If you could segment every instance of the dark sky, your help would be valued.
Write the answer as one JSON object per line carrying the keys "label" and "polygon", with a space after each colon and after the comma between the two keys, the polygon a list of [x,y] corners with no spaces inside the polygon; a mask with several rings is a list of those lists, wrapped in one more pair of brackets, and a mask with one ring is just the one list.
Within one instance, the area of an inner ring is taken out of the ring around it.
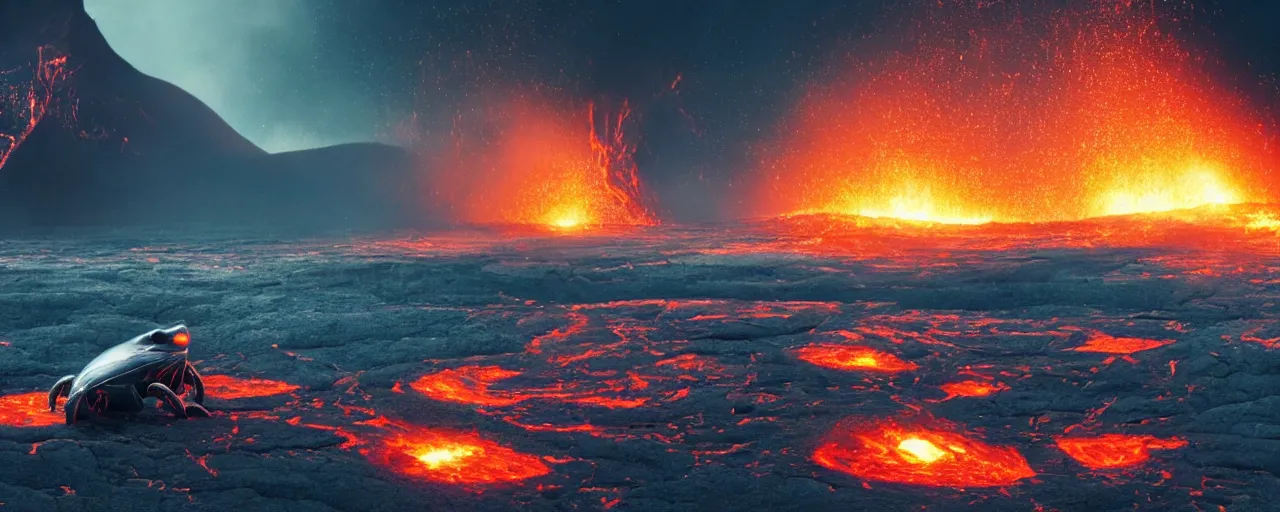
{"label": "dark sky", "polygon": [[[899,3],[886,0],[467,0],[445,1],[407,0],[282,0],[271,3],[281,22],[231,33],[226,37],[253,38],[236,57],[252,75],[252,81],[223,78],[215,86],[228,91],[221,103],[206,100],[252,139],[270,149],[296,149],[264,142],[268,125],[305,127],[311,141],[367,140],[416,109],[423,116],[438,116],[483,84],[532,83],[559,88],[579,100],[630,99],[638,115],[638,159],[644,177],[661,198],[665,213],[680,218],[707,218],[724,209],[716,201],[751,162],[750,147],[765,140],[806,85],[843,56],[875,43],[865,36],[890,34],[905,21]],[[1280,70],[1280,2],[1260,0],[1198,1],[1192,9],[1184,9],[1194,44],[1221,58],[1234,82],[1262,104],[1274,102],[1274,88],[1266,81]],[[166,0],[132,0],[133,12],[103,0],[89,0],[90,12],[102,24],[109,40],[130,60],[123,36],[113,36],[111,11],[132,20]],[[247,4],[238,12],[232,2],[212,2],[228,14],[222,20],[203,14],[192,18],[206,26],[242,23],[264,4]],[[134,64],[161,77],[179,70],[150,71],[141,63]],[[668,87],[677,76],[683,77],[674,93]]]}

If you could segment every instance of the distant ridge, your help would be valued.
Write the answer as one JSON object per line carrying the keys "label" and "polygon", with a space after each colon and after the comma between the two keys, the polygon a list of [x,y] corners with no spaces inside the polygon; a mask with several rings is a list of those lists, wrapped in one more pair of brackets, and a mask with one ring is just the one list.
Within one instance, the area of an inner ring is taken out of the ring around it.
{"label": "distant ridge", "polygon": [[[379,144],[349,144],[272,156],[239,134],[205,104],[177,86],[139,72],[111,48],[80,0],[5,0],[0,7],[0,151],[6,149],[4,135],[28,133],[11,151],[0,173],[0,226],[161,224],[185,222],[316,226],[401,224],[412,219],[411,159],[403,149]],[[34,87],[38,101],[43,116],[33,116],[29,98]]]}

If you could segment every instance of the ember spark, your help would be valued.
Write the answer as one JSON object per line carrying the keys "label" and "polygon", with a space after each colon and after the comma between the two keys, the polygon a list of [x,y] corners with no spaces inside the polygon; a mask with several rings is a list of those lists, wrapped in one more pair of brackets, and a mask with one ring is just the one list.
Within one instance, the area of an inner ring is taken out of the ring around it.
{"label": "ember spark", "polygon": [[795,352],[798,358],[815,365],[842,370],[858,370],[875,372],[894,373],[917,370],[918,364],[903,360],[894,355],[862,346],[823,344],[816,344],[796,348]]}
{"label": "ember spark", "polygon": [[1016,449],[989,445],[956,432],[900,424],[891,420],[843,422],[813,454],[813,460],[821,466],[868,480],[943,487],[988,487],[1014,485],[1017,481],[1037,475]]}
{"label": "ember spark", "polygon": [[1058,448],[1081,464],[1091,469],[1113,469],[1139,465],[1150,459],[1150,450],[1156,449],[1167,450],[1180,448],[1188,444],[1185,440],[1176,438],[1162,439],[1147,435],[1106,434],[1096,437],[1063,437],[1056,439]]}

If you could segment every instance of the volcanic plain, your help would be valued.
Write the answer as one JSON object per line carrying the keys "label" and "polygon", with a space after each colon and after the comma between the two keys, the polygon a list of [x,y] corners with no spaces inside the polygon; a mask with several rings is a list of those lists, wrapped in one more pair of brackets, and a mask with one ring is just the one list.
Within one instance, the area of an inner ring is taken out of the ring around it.
{"label": "volcanic plain", "polygon": [[[0,240],[0,510],[498,510],[1257,511],[1272,510],[1280,488],[1280,222],[1275,208],[1244,205],[1171,216],[1131,216],[1046,224],[943,226],[805,216],[735,224],[578,231],[498,228],[297,238],[228,232],[68,231]],[[208,380],[210,418],[176,420],[159,409],[100,417],[70,427],[43,405],[48,387],[108,347],[151,329],[183,322],[192,330],[191,359]]]}

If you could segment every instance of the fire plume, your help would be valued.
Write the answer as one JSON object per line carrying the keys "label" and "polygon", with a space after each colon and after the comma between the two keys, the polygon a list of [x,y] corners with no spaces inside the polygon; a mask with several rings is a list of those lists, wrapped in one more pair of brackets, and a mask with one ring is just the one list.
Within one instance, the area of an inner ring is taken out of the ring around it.
{"label": "fire plume", "polygon": [[47,403],[48,396],[46,392],[37,391],[33,392],[0,396],[0,426],[17,427],[42,427],[63,424],[65,420],[64,416],[50,411]]}
{"label": "fire plume", "polygon": [[257,378],[242,379],[226,375],[207,375],[203,377],[206,392],[209,396],[225,400],[231,400],[264,397],[291,393],[299,389],[299,386],[294,385],[283,382]]}
{"label": "fire plume", "polygon": [[1156,449],[1167,450],[1180,448],[1187,445],[1186,441],[1178,438],[1162,439],[1147,435],[1106,434],[1096,437],[1063,437],[1055,440],[1058,448],[1082,465],[1091,469],[1113,469],[1139,465],[1150,459],[1150,450]]}
{"label": "fire plume", "polygon": [[1264,119],[1238,95],[1213,80],[1205,59],[1184,48],[1167,18],[1176,18],[1175,6],[1139,0],[1093,0],[1059,8],[1060,3],[958,2],[918,2],[902,32],[880,36],[905,36],[884,45],[895,50],[844,64],[834,78],[812,85],[782,127],[779,138],[760,155],[761,180],[753,200],[755,215],[834,214],[960,224],[1055,221],[1270,200],[1264,178],[1277,159]]}
{"label": "fire plume", "polygon": [[796,356],[802,360],[815,365],[842,370],[857,370],[874,372],[893,373],[916,370],[919,366],[914,363],[903,360],[892,354],[861,346],[825,344],[813,344],[795,349]]}
{"label": "fire plume", "polygon": [[489,484],[520,481],[549,474],[551,469],[537,456],[522,453],[471,433],[458,433],[396,423],[396,433],[387,436],[371,454],[375,461],[403,475],[451,484]]}
{"label": "fire plume", "polygon": [[541,226],[555,230],[576,230],[605,226],[642,226],[658,224],[656,216],[645,206],[645,196],[633,158],[635,147],[626,141],[625,128],[631,117],[631,109],[625,102],[616,114],[599,115],[595,103],[588,104],[579,119],[572,108],[560,108],[549,102],[516,96],[477,108],[455,119],[452,149],[441,164],[443,171],[431,184],[434,193],[442,194],[456,220],[468,223]]}
{"label": "fire plume", "polygon": [[822,466],[867,480],[944,487],[987,487],[1012,485],[1022,479],[1036,475],[1016,449],[989,445],[955,432],[899,424],[891,420],[852,422],[839,426],[813,454],[813,460]]}

